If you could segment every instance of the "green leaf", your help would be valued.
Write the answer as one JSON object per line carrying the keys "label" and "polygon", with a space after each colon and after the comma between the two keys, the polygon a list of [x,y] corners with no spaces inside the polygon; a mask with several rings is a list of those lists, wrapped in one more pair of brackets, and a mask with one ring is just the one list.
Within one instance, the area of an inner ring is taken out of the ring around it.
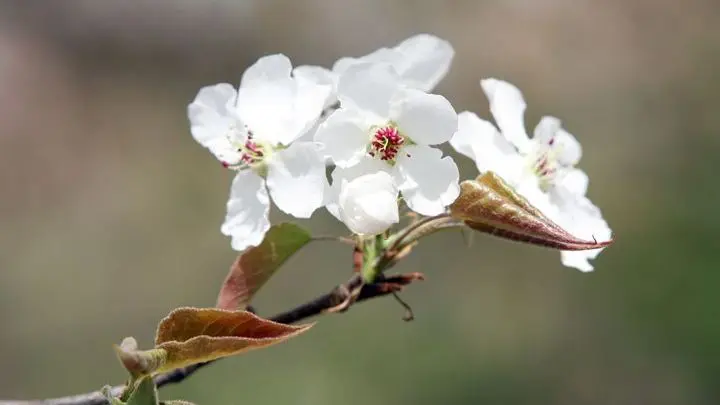
{"label": "green leaf", "polygon": [[106,386],[101,389],[101,392],[110,405],[158,405],[157,391],[153,378],[148,376],[142,378],[139,380],[131,380],[128,384],[123,395],[127,397],[127,402],[125,402],[121,399],[112,395],[112,387]]}
{"label": "green leaf", "polygon": [[284,223],[272,227],[267,233],[263,241],[259,246],[248,249],[237,257],[222,285],[217,301],[217,307],[228,310],[245,309],[253,297],[264,285],[282,264],[297,251],[311,241],[311,235],[304,229],[294,224]]}
{"label": "green leaf", "polygon": [[132,392],[127,402],[127,405],[158,405],[157,390],[152,377],[147,377],[141,378],[136,387]]}
{"label": "green leaf", "polygon": [[469,180],[461,183],[461,192],[458,198],[450,207],[450,212],[453,217],[464,221],[467,226],[473,229],[507,239],[563,250],[586,250],[608,246],[613,240],[601,242],[584,240],[576,237],[552,221],[504,182],[502,178],[492,172],[486,172],[475,180]]}

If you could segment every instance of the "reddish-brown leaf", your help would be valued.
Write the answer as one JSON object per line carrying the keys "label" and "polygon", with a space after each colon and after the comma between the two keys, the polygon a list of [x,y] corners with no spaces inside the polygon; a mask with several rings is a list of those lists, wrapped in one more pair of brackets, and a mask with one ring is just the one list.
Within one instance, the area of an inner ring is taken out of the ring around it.
{"label": "reddish-brown leaf", "polygon": [[301,325],[297,326],[281,324],[261,318],[247,311],[231,311],[213,308],[178,308],[160,322],[156,337],[156,348],[164,350],[167,354],[165,363],[154,372],[161,372],[193,364],[233,355],[283,342],[308,330],[313,324]]}
{"label": "reddish-brown leaf", "polygon": [[286,223],[272,227],[265,236],[264,240],[259,246],[251,248],[239,255],[232,265],[228,274],[222,285],[217,301],[217,307],[229,310],[242,309],[246,308],[250,301],[257,292],[286,260],[311,240],[310,234],[302,228],[294,224]]}
{"label": "reddish-brown leaf", "polygon": [[121,362],[134,378],[161,373],[174,369],[233,355],[283,342],[308,330],[313,324],[295,326],[282,324],[261,318],[247,311],[230,311],[213,308],[177,308],[159,323],[155,348],[148,350],[138,350],[136,341],[131,338],[126,338],[120,346],[114,347]]}

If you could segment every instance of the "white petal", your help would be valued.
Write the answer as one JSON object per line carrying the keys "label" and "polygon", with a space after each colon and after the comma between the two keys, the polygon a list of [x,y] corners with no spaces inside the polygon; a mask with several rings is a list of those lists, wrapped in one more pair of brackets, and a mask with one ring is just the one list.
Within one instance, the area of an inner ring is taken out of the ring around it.
{"label": "white petal", "polygon": [[397,200],[398,190],[392,176],[386,172],[380,171],[375,173],[365,174],[350,181],[343,180],[339,197],[339,215],[351,231],[356,234],[367,235],[372,235],[381,233],[399,221],[399,216]]}
{"label": "white petal", "polygon": [[[588,199],[582,196],[577,196],[576,198],[563,200],[560,207],[561,215],[557,223],[574,235],[585,240],[608,241],[612,236],[611,231],[606,221],[603,219],[601,211]],[[561,259],[563,264],[569,267],[574,267],[583,272],[592,271],[593,267],[589,262],[589,260],[595,259],[604,248],[582,251],[565,251],[561,252]]]}
{"label": "white petal", "polygon": [[344,222],[339,210],[339,198],[340,186],[339,184],[336,190],[331,185],[328,189],[326,193],[326,198],[325,207],[330,214],[340,221]]}
{"label": "white petal", "polygon": [[293,76],[296,78],[313,82],[320,85],[326,85],[331,87],[331,90],[328,94],[324,102],[323,109],[325,109],[337,102],[337,97],[335,89],[337,83],[338,75],[331,71],[323,67],[309,65],[297,66],[293,71]]}
{"label": "white petal", "polygon": [[[301,137],[297,138],[294,142],[315,142],[315,136],[319,128],[327,119],[327,117],[321,117],[314,123],[313,127],[304,133]],[[319,146],[322,150],[322,145],[318,145]]]}
{"label": "white petal", "polygon": [[410,89],[402,89],[393,100],[391,117],[397,124],[401,132],[411,138],[415,143],[423,145],[435,145],[449,141],[458,128],[458,117],[454,109],[447,99],[440,95],[428,94],[418,90]]}
{"label": "white petal", "polygon": [[447,73],[454,56],[454,50],[449,42],[428,34],[419,34],[405,40],[396,46],[394,49],[403,55],[402,64],[396,67],[405,85],[425,91],[431,91]]}
{"label": "white petal", "polygon": [[561,128],[557,133],[555,139],[552,149],[556,157],[561,164],[567,166],[574,166],[580,161],[582,154],[581,145],[572,134]]}
{"label": "white petal", "polygon": [[334,64],[332,68],[332,72],[338,76],[342,75],[348,68],[356,64],[363,62],[357,58],[351,57],[344,57],[337,60]]}
{"label": "white petal", "polygon": [[[594,270],[593,265],[588,261],[596,259],[599,254],[605,249],[600,247],[600,249],[596,249],[581,251],[561,251],[561,261],[565,266],[575,268],[583,272],[588,272]],[[610,229],[605,222],[604,225],[600,224],[595,228],[596,230],[592,235],[599,241],[605,241],[612,237]]]}
{"label": "white petal", "polygon": [[293,121],[293,130],[285,133],[290,136],[280,137],[279,141],[286,146],[303,135],[313,130],[315,126],[318,122],[328,100],[332,95],[333,86],[329,85],[320,85],[302,78],[296,78],[297,88],[294,104]]}
{"label": "white petal", "polygon": [[244,72],[241,82],[241,87],[247,87],[274,81],[286,79],[290,77],[292,66],[288,57],[282,54],[276,54],[265,56],[260,58]]}
{"label": "white petal", "polygon": [[220,161],[229,164],[236,164],[240,162],[241,158],[237,145],[244,144],[247,135],[244,125],[234,112],[234,105],[236,98],[236,90],[229,84],[224,83],[202,88],[194,100],[188,107],[188,114],[191,125],[191,132],[195,140],[208,149]]}
{"label": "white petal", "polygon": [[535,175],[527,175],[521,177],[521,180],[515,184],[511,183],[517,193],[524,197],[526,200],[546,216],[554,222],[559,223],[561,214],[559,208],[551,198],[549,194],[544,192],[540,187],[538,179]]}
{"label": "white petal", "polygon": [[191,132],[196,141],[205,147],[221,138],[225,138],[228,130],[236,121],[236,117],[228,110],[228,104],[234,102],[237,92],[231,84],[224,83],[214,85],[201,88],[194,100],[188,107],[188,114],[191,126]]}
{"label": "white petal", "polygon": [[589,260],[593,259],[599,254],[595,252],[594,254],[595,250],[591,250],[587,251],[561,251],[561,262],[564,266],[574,268],[582,272],[590,272],[594,270],[594,267],[590,264]]}
{"label": "white petal", "polygon": [[327,117],[321,117],[314,125],[314,126],[303,135],[294,142],[310,142],[314,143],[319,151],[323,157],[326,167],[333,164],[332,158],[325,152],[325,146],[320,143],[315,141],[315,136],[317,133],[319,128],[327,119]]}
{"label": "white petal", "polygon": [[268,216],[270,203],[263,179],[251,170],[239,171],[232,182],[229,199],[227,203],[227,212],[225,220],[221,228],[222,233],[232,238],[232,248],[238,251],[243,251],[249,247],[259,245],[262,241],[266,232],[270,227]]}
{"label": "white petal", "polygon": [[561,128],[561,122],[558,118],[550,116],[543,116],[534,129],[533,138],[539,145],[548,145],[552,140],[554,143],[554,139],[558,132]]}
{"label": "white petal", "polygon": [[279,151],[272,155],[268,163],[267,185],[274,202],[282,211],[299,218],[309,218],[316,209],[323,205],[324,195],[327,183],[324,160],[314,143],[295,142],[286,149]]}
{"label": "white petal", "polygon": [[479,118],[475,113],[465,111],[458,115],[458,130],[450,140],[450,144],[459,152],[473,159],[480,173],[492,171],[504,178],[509,184],[517,184],[520,180],[524,166],[524,160],[513,146],[503,137],[491,123]]}
{"label": "white petal", "polygon": [[459,195],[459,175],[458,168],[450,157],[442,157],[442,152],[438,149],[425,146],[416,145],[404,148],[397,160],[397,168],[403,180],[400,189],[406,202],[411,209],[423,215],[432,216],[444,212],[446,206],[450,205]]}
{"label": "white petal", "polygon": [[389,64],[360,63],[349,66],[345,72],[340,75],[337,88],[338,98],[343,106],[353,107],[371,112],[379,117],[385,118],[389,117],[390,100],[399,88],[399,76]]}
{"label": "white petal", "polygon": [[333,66],[333,73],[342,74],[350,67],[359,63],[369,62],[374,63],[387,63],[393,66],[399,75],[401,80],[404,85],[424,91],[430,91],[446,75],[454,55],[454,50],[448,42],[434,36],[426,34],[419,34],[402,41],[392,49],[386,48],[381,48],[367,55],[357,58],[341,58]]}
{"label": "white petal", "polygon": [[321,85],[301,77],[295,78],[291,77],[291,67],[289,59],[283,55],[272,55],[261,58],[245,72],[238,93],[236,110],[256,139],[273,144],[282,144],[287,145],[311,129],[319,117],[332,88],[328,85]]}
{"label": "white petal", "polygon": [[396,72],[403,59],[403,55],[395,50],[387,48],[381,48],[373,52],[364,56],[356,58],[354,57],[344,57],[337,60],[333,66],[332,71],[336,74],[340,75],[347,71],[351,66],[363,63],[386,63],[392,65]]}
{"label": "white petal", "polygon": [[579,169],[572,169],[563,172],[562,176],[558,180],[556,186],[560,192],[572,196],[584,196],[587,192],[589,181],[588,175]]}
{"label": "white petal", "polygon": [[400,75],[400,69],[404,68],[406,60],[406,56],[395,49],[385,48],[381,48],[359,58],[342,58],[336,62],[335,66],[336,66],[341,70],[346,70],[351,66],[358,63],[386,63],[392,66],[395,71]]}
{"label": "white petal", "polygon": [[574,198],[566,198],[560,202],[559,206],[562,217],[560,225],[577,237],[587,240],[593,240],[593,238],[599,241],[607,240],[609,237],[610,230],[602,216],[600,209],[591,202],[587,197],[581,196],[574,196]]}
{"label": "white petal", "polygon": [[367,146],[369,142],[369,126],[366,126],[362,116],[355,111],[344,108],[340,108],[332,113],[320,126],[315,136],[315,141],[322,144],[323,153],[331,157],[334,163],[340,167],[348,167],[358,162],[367,152]]}
{"label": "white petal", "polygon": [[301,77],[307,80],[323,85],[334,85],[337,76],[331,71],[321,66],[307,65],[303,65],[293,68],[293,77]]}
{"label": "white petal", "polygon": [[392,175],[393,170],[388,164],[378,159],[366,156],[359,160],[357,164],[345,168],[339,167],[334,170],[332,174],[333,184],[334,186],[337,180],[343,179],[349,181],[366,174],[380,172],[385,172]]}
{"label": "white petal", "polygon": [[449,141],[450,145],[459,153],[471,159],[475,160],[475,156],[472,145],[478,142],[478,134],[486,132],[497,132],[494,126],[488,122],[479,118],[476,114],[468,111],[465,111],[458,114],[458,128],[456,132]]}
{"label": "white petal", "polygon": [[349,182],[363,175],[381,172],[392,173],[391,167],[386,163],[368,156],[363,156],[358,163],[348,167],[336,167],[331,174],[332,182],[326,196],[326,207],[331,214],[341,221],[344,221],[339,212],[339,196],[343,182]]}
{"label": "white petal", "polygon": [[492,78],[481,80],[481,85],[489,101],[490,109],[497,124],[499,129],[506,138],[522,152],[526,151],[529,145],[529,140],[524,125],[524,113],[526,108],[526,104],[519,89],[510,83],[500,80]]}
{"label": "white petal", "polygon": [[551,149],[554,157],[562,166],[572,166],[578,163],[581,157],[581,146],[574,136],[562,128],[560,119],[550,116],[544,116],[540,121],[534,130],[533,141],[536,141],[536,147],[547,147]]}
{"label": "white petal", "polygon": [[233,165],[240,164],[242,160],[243,154],[231,143],[227,139],[218,139],[208,143],[207,148],[219,161],[226,165]]}
{"label": "white petal", "polygon": [[274,144],[278,143],[283,139],[293,139],[303,134],[298,132],[303,128],[298,128],[295,121],[295,100],[297,89],[297,84],[289,75],[285,78],[269,81],[258,80],[252,81],[250,85],[242,85],[239,89],[237,103],[237,112],[256,139]]}

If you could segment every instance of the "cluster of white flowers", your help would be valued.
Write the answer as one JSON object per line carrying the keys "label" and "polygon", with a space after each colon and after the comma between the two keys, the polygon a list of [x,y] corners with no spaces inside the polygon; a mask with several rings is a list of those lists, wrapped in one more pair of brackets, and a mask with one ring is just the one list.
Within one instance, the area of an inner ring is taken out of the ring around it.
{"label": "cluster of white flowers", "polygon": [[[580,146],[572,136],[561,128],[559,120],[546,116],[537,126],[533,140],[526,135],[523,122],[525,105],[519,90],[508,83],[493,78],[481,81],[500,131],[470,112],[457,113],[445,97],[429,93],[448,72],[455,51],[448,42],[424,33],[405,40],[393,48],[383,48],[360,58],[340,58],[330,70],[316,66],[299,66],[293,69],[289,59],[281,54],[262,57],[244,72],[239,88],[225,83],[202,88],[188,109],[192,135],[227,167],[237,172],[232,184],[222,232],[232,238],[232,248],[240,251],[260,243],[269,228],[270,195],[278,209],[297,218],[307,218],[323,206],[357,235],[380,234],[399,221],[398,207],[400,195],[410,209],[425,216],[440,215],[459,195],[459,173],[455,162],[435,147],[448,141],[459,152],[475,160],[480,171],[492,170],[502,176],[533,204],[577,236],[603,239],[609,237],[609,229],[597,209],[585,196],[588,176],[572,166],[580,159]],[[563,264],[585,270],[592,270],[587,260],[596,256],[598,251],[563,253]],[[330,183],[326,175],[326,164],[333,166]]]}

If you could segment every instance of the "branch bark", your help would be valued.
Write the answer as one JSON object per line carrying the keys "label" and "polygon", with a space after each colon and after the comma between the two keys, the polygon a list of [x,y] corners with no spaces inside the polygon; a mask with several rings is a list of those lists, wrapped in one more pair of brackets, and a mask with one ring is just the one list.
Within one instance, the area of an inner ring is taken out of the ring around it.
{"label": "branch bark", "polygon": [[[370,285],[363,284],[361,276],[357,274],[353,275],[347,282],[337,286],[329,292],[285,312],[276,315],[268,319],[281,323],[292,324],[321,314],[344,312],[357,302],[396,293],[404,287],[414,281],[423,279],[423,275],[418,272],[385,277]],[[0,400],[0,405],[107,405],[108,402],[100,391],[95,391],[89,393],[50,399],[24,401],[20,400]],[[160,388],[164,386],[181,382],[193,375],[197,371],[215,361],[211,361],[182,368],[155,377],[156,386]],[[118,396],[123,391],[124,385],[112,387],[113,396]]]}

